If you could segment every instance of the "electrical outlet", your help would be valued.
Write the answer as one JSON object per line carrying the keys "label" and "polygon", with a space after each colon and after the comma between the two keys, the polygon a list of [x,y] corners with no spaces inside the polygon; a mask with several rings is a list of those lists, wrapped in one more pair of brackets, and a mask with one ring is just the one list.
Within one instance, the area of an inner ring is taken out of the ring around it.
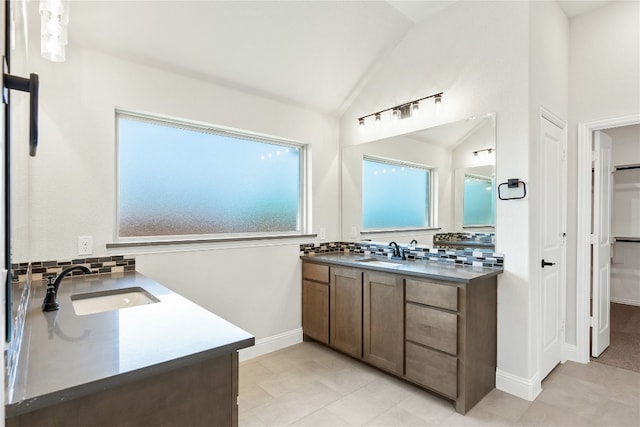
{"label": "electrical outlet", "polygon": [[323,240],[326,238],[326,229],[324,228],[320,228],[319,231],[319,237],[322,241]]}
{"label": "electrical outlet", "polygon": [[357,236],[357,230],[356,226],[352,226],[351,231],[351,236],[352,238],[356,238]]}
{"label": "electrical outlet", "polygon": [[92,236],[79,236],[78,239],[78,255],[91,255],[93,251],[93,240]]}

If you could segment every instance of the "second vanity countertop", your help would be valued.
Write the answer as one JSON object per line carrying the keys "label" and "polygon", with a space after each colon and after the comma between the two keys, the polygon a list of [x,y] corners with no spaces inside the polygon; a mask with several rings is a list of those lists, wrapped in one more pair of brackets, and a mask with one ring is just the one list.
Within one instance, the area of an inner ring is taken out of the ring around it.
{"label": "second vanity countertop", "polygon": [[435,262],[420,260],[412,261],[392,260],[382,257],[375,257],[376,260],[398,264],[398,266],[386,266],[376,265],[367,262],[357,261],[367,258],[375,258],[372,256],[367,256],[360,254],[329,253],[327,254],[305,255],[300,257],[305,261],[325,263],[343,266],[360,268],[417,277],[427,278],[462,283],[468,283],[473,280],[496,276],[502,273],[502,268],[477,267],[466,265],[460,265],[451,263]]}
{"label": "second vanity countertop", "polygon": [[[16,384],[7,388],[5,413],[7,418],[100,390],[144,378],[179,367],[188,365],[254,345],[254,337],[250,334],[150,279],[136,272],[127,272],[122,274],[79,276],[65,279],[60,285],[57,300],[60,305],[59,311],[43,313],[41,307],[47,286],[32,286],[24,326]],[[76,294],[131,287],[141,287],[161,301],[157,303],[87,315],[76,315],[70,296]]]}

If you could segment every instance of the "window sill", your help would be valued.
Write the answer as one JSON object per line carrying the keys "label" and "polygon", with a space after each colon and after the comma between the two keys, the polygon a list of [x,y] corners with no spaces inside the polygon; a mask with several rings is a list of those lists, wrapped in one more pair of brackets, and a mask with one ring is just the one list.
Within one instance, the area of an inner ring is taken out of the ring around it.
{"label": "window sill", "polygon": [[316,238],[318,234],[297,234],[293,235],[290,234],[286,235],[252,236],[213,238],[194,239],[184,240],[169,240],[147,241],[134,241],[107,243],[105,248],[110,249],[165,246],[188,245],[194,245],[218,243],[248,242],[274,240],[287,240]]}
{"label": "window sill", "polygon": [[429,231],[437,231],[442,229],[438,228],[420,227],[422,228],[409,228],[393,229],[371,230],[362,230],[360,233],[361,235],[372,234],[397,233],[402,232],[406,232]]}

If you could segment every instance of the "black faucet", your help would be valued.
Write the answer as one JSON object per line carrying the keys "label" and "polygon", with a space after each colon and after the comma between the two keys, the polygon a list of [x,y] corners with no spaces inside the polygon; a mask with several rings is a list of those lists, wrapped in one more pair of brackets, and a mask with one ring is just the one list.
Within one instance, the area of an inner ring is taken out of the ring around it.
{"label": "black faucet", "polygon": [[58,289],[62,280],[66,275],[75,270],[82,270],[85,274],[92,273],[90,269],[83,265],[76,265],[62,270],[57,277],[49,277],[48,282],[46,294],[42,306],[42,310],[46,312],[49,311],[55,311],[59,309],[59,305],[56,301],[56,297]]}
{"label": "black faucet", "polygon": [[393,247],[393,256],[394,256],[398,258],[403,258],[403,255],[398,244],[394,241],[391,241],[388,246],[391,247]]}

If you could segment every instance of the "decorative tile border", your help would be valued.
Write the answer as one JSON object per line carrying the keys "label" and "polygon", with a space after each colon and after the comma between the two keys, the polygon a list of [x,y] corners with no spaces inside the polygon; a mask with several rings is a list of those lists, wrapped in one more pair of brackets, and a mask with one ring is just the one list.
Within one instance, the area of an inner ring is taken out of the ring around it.
{"label": "decorative tile border", "polygon": [[[120,255],[115,256],[82,258],[75,259],[68,261],[39,261],[28,263],[11,264],[12,283],[18,283],[26,281],[29,266],[31,266],[31,278],[33,281],[46,279],[51,276],[55,276],[65,268],[76,265],[84,265],[91,269],[91,274],[98,274],[113,273],[129,271],[135,271],[135,258],[127,257]],[[72,272],[71,275],[80,274],[85,274],[80,272]]]}
{"label": "decorative tile border", "polygon": [[[503,269],[504,255],[487,249],[443,249],[435,248],[412,247],[405,245],[399,245],[404,252],[408,260],[422,261],[427,262],[439,262],[473,266],[477,266]],[[383,257],[387,257],[392,253],[392,249],[387,244],[372,242],[333,242],[329,243],[322,243],[318,245],[312,243],[300,245],[300,255],[313,255],[327,253],[337,253],[371,255]]]}
{"label": "decorative tile border", "polygon": [[456,233],[438,233],[434,234],[433,239],[434,242],[439,241],[474,241],[480,243],[493,243],[495,238],[495,233],[479,233],[461,232]]}

